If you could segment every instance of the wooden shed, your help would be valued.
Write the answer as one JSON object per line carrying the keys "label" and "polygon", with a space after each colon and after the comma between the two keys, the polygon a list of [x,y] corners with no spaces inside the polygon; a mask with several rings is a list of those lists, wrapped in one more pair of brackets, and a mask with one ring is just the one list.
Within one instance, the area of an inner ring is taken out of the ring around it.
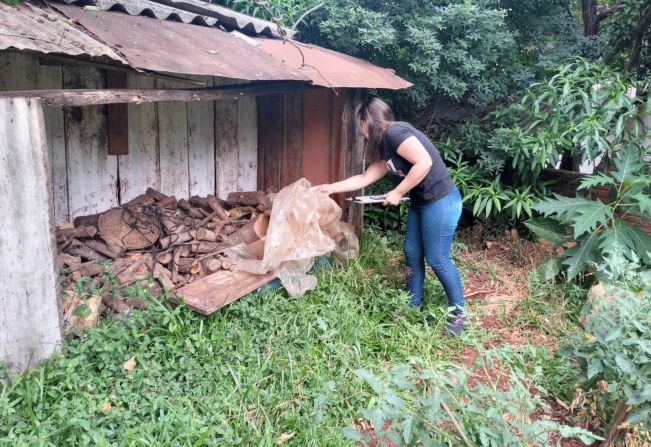
{"label": "wooden shed", "polygon": [[[350,56],[290,40],[291,30],[198,0],[99,0],[42,4],[21,2],[16,8],[0,2],[0,192],[0,250],[9,255],[0,264],[0,359],[19,371],[54,352],[61,339],[53,245],[54,227],[78,216],[103,211],[129,201],[149,187],[180,197],[261,189],[276,190],[304,176],[314,184],[336,180],[363,169],[362,146],[353,118],[368,89],[401,89],[411,85],[388,70]],[[346,209],[346,218],[361,228],[361,210]]]}

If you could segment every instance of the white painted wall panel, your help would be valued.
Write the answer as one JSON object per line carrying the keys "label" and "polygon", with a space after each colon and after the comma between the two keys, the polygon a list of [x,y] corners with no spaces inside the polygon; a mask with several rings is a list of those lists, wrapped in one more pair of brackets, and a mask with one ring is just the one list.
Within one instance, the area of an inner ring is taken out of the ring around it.
{"label": "white painted wall panel", "polygon": [[[190,195],[204,196],[215,193],[215,136],[214,111],[215,103],[211,101],[204,101],[200,102],[187,102],[188,124],[189,168],[189,181]],[[208,79],[206,86],[212,86],[212,80]]]}
{"label": "white painted wall panel", "polygon": [[[157,112],[155,103],[145,103],[141,104],[128,104],[128,123],[129,154],[118,156],[120,184],[120,198],[123,204],[144,193],[148,187],[160,190],[160,169],[158,144],[159,132]],[[127,88],[142,89],[150,89],[155,87],[155,80],[151,77],[129,74],[127,80]]]}
{"label": "white painted wall panel", "polygon": [[238,150],[239,154],[238,175],[238,190],[243,191],[253,191],[257,189],[257,110],[255,97],[247,97],[239,100],[238,121]]}
{"label": "white painted wall panel", "polygon": [[[188,117],[186,104],[182,102],[159,102],[158,107],[159,133],[160,163],[160,191],[168,195],[175,195],[177,199],[189,197],[189,171],[188,148]],[[158,85],[163,88],[187,88],[186,84],[158,80]]]}

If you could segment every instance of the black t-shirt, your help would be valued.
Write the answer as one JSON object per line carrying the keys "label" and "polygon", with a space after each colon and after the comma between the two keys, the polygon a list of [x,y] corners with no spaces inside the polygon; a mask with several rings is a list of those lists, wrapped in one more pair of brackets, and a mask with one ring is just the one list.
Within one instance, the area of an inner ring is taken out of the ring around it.
{"label": "black t-shirt", "polygon": [[413,165],[397,153],[397,149],[407,138],[415,136],[426,149],[432,160],[432,167],[424,179],[409,192],[412,202],[419,204],[430,202],[445,196],[455,185],[438,151],[428,137],[406,122],[394,122],[389,125],[381,142],[380,147],[381,154],[391,172],[405,178]]}

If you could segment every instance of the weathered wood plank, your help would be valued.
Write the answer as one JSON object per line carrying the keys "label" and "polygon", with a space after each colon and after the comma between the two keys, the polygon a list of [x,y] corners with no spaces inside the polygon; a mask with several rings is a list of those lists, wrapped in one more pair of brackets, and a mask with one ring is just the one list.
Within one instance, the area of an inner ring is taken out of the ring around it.
{"label": "weathered wood plank", "polygon": [[[129,153],[118,157],[120,178],[120,198],[123,204],[145,192],[148,186],[160,191],[160,183],[158,135],[158,122],[156,104],[152,103],[138,104],[128,104],[129,128]],[[127,79],[127,88],[146,89],[155,87],[155,80],[150,77],[130,74]]]}
{"label": "weathered wood plank", "polygon": [[283,115],[284,119],[283,126],[283,141],[281,159],[281,187],[286,186],[303,177],[303,133],[302,92],[284,93],[284,100]]}
{"label": "weathered wood plank", "polygon": [[323,89],[303,92],[303,175],[314,185],[328,183],[331,169],[331,135],[330,90]]}
{"label": "weathered wood plank", "polygon": [[[344,178],[361,173],[364,169],[364,165],[363,152],[364,148],[363,139],[359,131],[357,118],[359,110],[364,100],[366,93],[360,89],[346,91],[346,97],[343,116],[344,117],[342,129],[343,134],[342,143],[342,148],[345,152],[345,167]],[[344,219],[353,225],[358,236],[361,236],[363,220],[363,206],[352,202],[348,202],[344,211]],[[363,190],[351,192],[349,195],[358,195],[363,193]]]}
{"label": "weathered wood plank", "polygon": [[239,161],[238,180],[238,191],[252,191],[257,190],[257,145],[258,141],[257,128],[257,107],[255,97],[248,97],[240,100],[239,107],[238,132]]}
{"label": "weathered wood plank", "polygon": [[210,315],[222,307],[236,300],[266,284],[275,278],[275,274],[257,275],[241,271],[233,272],[226,270],[222,270],[205,277],[179,289],[177,293],[184,298],[184,303],[193,310],[204,315]]}
{"label": "weathered wood plank", "polygon": [[[225,100],[215,102],[215,157],[216,195],[221,198],[225,199],[228,193],[237,190],[239,170],[238,130],[239,112],[238,100]],[[215,79],[215,83],[224,82],[219,79]]]}
{"label": "weathered wood plank", "polygon": [[[108,155],[106,125],[106,106],[90,106],[81,108],[69,108],[65,110],[65,119],[68,189],[70,218],[97,213],[118,205],[117,184],[117,158]],[[63,66],[63,88],[102,88],[105,84],[105,76],[103,72],[95,68],[75,66]]]}
{"label": "weathered wood plank", "polygon": [[[158,106],[160,161],[161,190],[166,194],[175,196],[179,199],[190,197],[189,183],[188,136],[188,116],[186,104],[171,102],[160,102]],[[169,81],[158,81],[160,87],[167,88],[175,88],[180,84]]]}
{"label": "weathered wood plank", "polygon": [[0,178],[9,178],[13,180],[0,182],[0,235],[0,252],[11,255],[0,259],[0,361],[9,362],[9,371],[20,371],[35,365],[58,349],[62,336],[60,315],[57,298],[57,277],[55,269],[53,214],[48,183],[47,153],[43,114],[38,101],[23,99],[0,99],[0,161]]}
{"label": "weathered wood plank", "polygon": [[[190,195],[197,195],[204,196],[215,193],[215,129],[214,124],[215,114],[214,109],[215,103],[211,101],[187,102],[188,124],[189,158],[189,181]],[[206,86],[212,86],[212,78],[197,78],[206,80]]]}
{"label": "weathered wood plank", "polygon": [[37,70],[38,62],[36,57],[24,53],[12,52],[0,52],[0,92],[7,91],[12,91],[31,90],[37,88]]}
{"label": "weathered wood plank", "polygon": [[182,89],[185,85],[176,81],[160,81],[177,85],[163,89],[143,90],[117,89],[45,90],[41,91],[20,89],[20,91],[10,93],[0,93],[0,98],[17,96],[42,98],[44,104],[73,107],[80,106],[126,103],[160,102],[164,101],[174,102],[229,100],[240,99],[247,96],[267,95],[279,92],[294,91],[301,88],[309,88],[306,84],[283,81],[259,83],[241,84],[230,86],[209,88],[187,89]]}
{"label": "weathered wood plank", "polygon": [[[108,144],[108,151],[109,155],[127,155],[129,150],[128,131],[128,104],[124,103],[118,104],[110,104],[107,106]],[[114,71],[107,71],[107,88],[111,89],[115,88],[119,89],[123,89],[127,88],[127,73]]]}
{"label": "weathered wood plank", "polygon": [[[51,107],[43,107],[48,148],[48,156],[51,178],[51,186],[54,210],[54,223],[58,225],[70,221],[68,204],[65,129],[63,109]],[[62,66],[52,65],[39,65],[37,75],[37,89],[51,89],[62,88],[63,84]]]}
{"label": "weathered wood plank", "polygon": [[283,143],[283,101],[282,94],[258,97],[257,102],[258,130],[258,187],[261,189],[268,189],[276,191],[280,189],[281,148]]}

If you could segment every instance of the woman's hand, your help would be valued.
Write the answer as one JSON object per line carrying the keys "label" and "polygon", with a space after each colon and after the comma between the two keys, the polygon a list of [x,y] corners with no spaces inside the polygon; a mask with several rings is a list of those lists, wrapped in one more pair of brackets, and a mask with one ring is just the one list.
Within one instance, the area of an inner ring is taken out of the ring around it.
{"label": "woman's hand", "polygon": [[332,184],[321,184],[323,185],[314,186],[314,190],[315,189],[319,192],[329,195],[335,192]]}
{"label": "woman's hand", "polygon": [[395,189],[384,195],[384,200],[383,204],[384,206],[393,205],[398,205],[403,195]]}

